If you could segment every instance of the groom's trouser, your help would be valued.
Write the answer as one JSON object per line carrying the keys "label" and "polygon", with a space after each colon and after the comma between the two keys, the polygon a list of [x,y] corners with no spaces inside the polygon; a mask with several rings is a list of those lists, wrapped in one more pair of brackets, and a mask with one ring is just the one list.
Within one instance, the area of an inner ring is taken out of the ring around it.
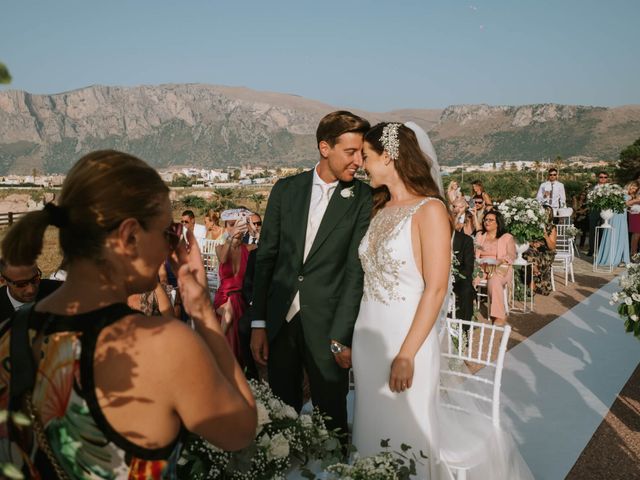
{"label": "groom's trouser", "polygon": [[343,433],[348,433],[346,397],[348,393],[348,370],[340,368],[335,361],[334,356],[330,351],[330,344],[327,338],[326,351],[311,352],[305,342],[300,316],[296,314],[290,322],[285,322],[275,338],[269,345],[268,370],[269,382],[272,391],[286,403],[300,411],[303,399],[303,368],[307,371],[311,391],[312,403],[324,414],[331,417],[327,422],[327,426],[330,430],[340,428]]}

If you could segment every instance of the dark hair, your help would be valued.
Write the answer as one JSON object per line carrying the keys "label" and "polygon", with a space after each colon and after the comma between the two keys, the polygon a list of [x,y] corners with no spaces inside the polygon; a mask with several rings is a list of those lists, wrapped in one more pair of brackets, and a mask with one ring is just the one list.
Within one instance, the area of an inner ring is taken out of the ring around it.
{"label": "dark hair", "polygon": [[216,225],[218,225],[220,218],[220,212],[216,210],[212,209],[209,209],[205,215],[205,217]]}
{"label": "dark hair", "polygon": [[108,234],[119,226],[122,221],[128,218],[136,218],[143,228],[148,220],[162,212],[163,204],[168,197],[169,189],[155,170],[143,161],[131,155],[113,150],[104,150],[90,153],[81,158],[70,170],[63,184],[57,207],[51,205],[42,210],[28,213],[10,228],[2,242],[2,256],[7,263],[13,265],[33,265],[42,249],[44,231],[50,225],[58,225],[60,243],[64,256],[69,263],[78,258],[101,260],[103,247]]}
{"label": "dark hair", "polygon": [[548,205],[543,205],[543,208],[545,212],[546,216],[546,220],[547,224],[553,223],[554,215],[554,211],[552,207]]}
{"label": "dark hair", "polygon": [[484,224],[484,219],[489,215],[494,215],[496,220],[497,228],[496,234],[496,238],[500,238],[503,234],[507,233],[506,230],[504,218],[502,214],[497,210],[489,210],[484,214],[482,222],[482,233],[487,233]]}
{"label": "dark hair", "polygon": [[472,186],[475,185],[479,186],[481,188],[481,192],[485,192],[485,190],[483,184],[480,180],[475,180],[473,181],[472,182]]}
{"label": "dark hair", "polygon": [[553,167],[552,167],[548,169],[548,174],[552,173],[553,172],[558,173],[558,172],[557,168]]}
{"label": "dark hair", "polygon": [[[404,125],[400,125],[398,129],[399,150],[398,158],[394,160],[394,166],[399,176],[409,191],[417,195],[440,198],[444,204],[444,200],[440,195],[438,185],[431,175],[432,160],[421,150],[414,132]],[[364,140],[380,155],[385,151],[380,139],[384,128],[389,123],[379,123],[370,129],[364,136]],[[374,190],[373,203],[373,216],[390,200],[390,193],[385,185]]]}
{"label": "dark hair", "polygon": [[370,129],[370,125],[368,121],[348,111],[335,111],[322,118],[318,125],[316,133],[317,145],[319,146],[320,142],[324,141],[328,143],[330,147],[334,147],[338,138],[345,133],[359,133],[363,134]]}
{"label": "dark hair", "polygon": [[186,210],[182,212],[181,216],[187,216],[192,219],[196,218],[195,217],[195,215],[193,211],[191,210]]}
{"label": "dark hair", "polygon": [[597,172],[596,176],[605,175],[606,175],[608,178],[609,174],[607,171],[601,170]]}

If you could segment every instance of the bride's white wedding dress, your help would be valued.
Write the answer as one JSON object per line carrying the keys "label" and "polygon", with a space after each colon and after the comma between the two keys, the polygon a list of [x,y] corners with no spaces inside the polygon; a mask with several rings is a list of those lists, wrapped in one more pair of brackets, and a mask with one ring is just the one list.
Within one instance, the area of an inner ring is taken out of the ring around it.
{"label": "bride's white wedding dress", "polygon": [[[355,382],[355,401],[353,431],[353,443],[361,457],[381,452],[380,440],[389,439],[393,450],[399,451],[402,443],[407,444],[422,463],[418,465],[418,478],[443,479],[451,478],[446,465],[468,459],[476,466],[467,472],[467,479],[487,480],[533,478],[509,436],[494,428],[484,417],[468,418],[440,407],[438,385],[440,381],[440,345],[437,325],[433,328],[415,358],[413,384],[411,388],[401,393],[392,393],[388,386],[390,367],[409,330],[424,289],[424,281],[415,263],[411,238],[411,218],[426,201],[440,201],[429,197],[412,206],[386,207],[374,217],[361,243],[359,252],[364,272],[364,293],[354,331],[352,356]],[[441,307],[440,322],[444,319],[445,309]],[[428,460],[420,459],[420,450],[427,456]]]}

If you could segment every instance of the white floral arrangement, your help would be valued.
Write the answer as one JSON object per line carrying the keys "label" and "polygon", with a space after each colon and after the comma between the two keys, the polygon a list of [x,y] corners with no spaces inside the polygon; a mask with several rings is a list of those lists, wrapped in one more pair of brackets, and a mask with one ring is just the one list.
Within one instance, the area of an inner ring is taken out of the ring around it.
{"label": "white floral arrangement", "polygon": [[564,231],[565,237],[574,238],[580,233],[580,230],[574,226],[572,225],[568,225]]}
{"label": "white floral arrangement", "polygon": [[624,212],[626,206],[625,201],[625,192],[623,188],[616,184],[605,184],[601,185],[596,185],[587,195],[587,206],[591,209],[602,211],[605,210],[611,210],[616,213],[620,213]]}
{"label": "white floral arrangement", "polygon": [[[329,466],[326,471],[330,480],[346,479],[353,480],[408,480],[417,474],[416,465],[421,462],[411,450],[410,446],[405,444],[401,444],[401,451],[391,451],[388,439],[381,441],[382,452],[376,455],[364,457],[359,457],[355,452],[352,464],[346,464],[342,463]],[[421,451],[419,456],[423,459],[429,458]]]}
{"label": "white floral arrangement", "polygon": [[258,423],[255,441],[249,446],[237,452],[229,452],[221,450],[193,434],[187,441],[178,464],[178,477],[194,480],[219,479],[228,480],[261,480],[284,479],[287,472],[294,463],[305,465],[310,459],[321,461],[323,466],[330,465],[341,460],[341,447],[338,433],[327,430],[324,418],[317,409],[311,414],[298,414],[294,408],[286,404],[273,394],[267,383],[251,380],[249,384],[255,398],[258,416]]}
{"label": "white floral arrangement", "polygon": [[498,207],[498,209],[504,218],[507,231],[513,235],[519,243],[527,242],[543,238],[544,234],[544,230],[547,218],[544,208],[534,199],[526,199],[522,197],[513,197],[502,202]]}
{"label": "white floral arrangement", "polygon": [[625,321],[625,327],[627,332],[631,332],[640,339],[640,253],[634,256],[633,261],[636,263],[631,263],[626,266],[626,272],[620,277],[619,282],[621,288],[620,291],[613,293],[609,304],[613,305],[619,302],[618,313]]}

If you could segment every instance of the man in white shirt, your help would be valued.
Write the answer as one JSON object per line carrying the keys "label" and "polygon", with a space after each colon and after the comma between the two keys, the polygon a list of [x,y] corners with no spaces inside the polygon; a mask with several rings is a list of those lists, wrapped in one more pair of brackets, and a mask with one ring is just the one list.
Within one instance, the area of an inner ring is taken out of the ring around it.
{"label": "man in white shirt", "polygon": [[562,183],[557,180],[558,176],[558,171],[555,167],[548,170],[548,180],[540,185],[536,198],[541,204],[551,206],[554,210],[566,206],[566,196],[564,186]]}
{"label": "man in white shirt", "polygon": [[195,213],[191,210],[185,210],[182,214],[181,218],[181,222],[185,228],[189,229],[194,235],[199,246],[202,245],[203,241],[206,237],[207,232],[205,225],[197,224],[195,220]]}

